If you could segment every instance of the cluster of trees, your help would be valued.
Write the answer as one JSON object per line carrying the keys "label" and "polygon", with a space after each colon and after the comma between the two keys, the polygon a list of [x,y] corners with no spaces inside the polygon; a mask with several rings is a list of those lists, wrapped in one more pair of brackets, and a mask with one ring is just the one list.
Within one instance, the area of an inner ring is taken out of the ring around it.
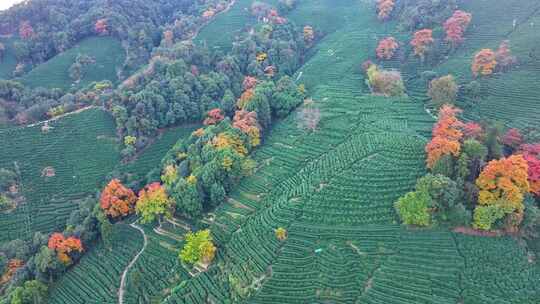
{"label": "cluster of trees", "polygon": [[540,144],[524,144],[525,139],[517,129],[511,129],[503,134],[503,127],[496,124],[463,123],[458,117],[460,110],[449,105],[443,105],[439,112],[439,118],[433,129],[433,137],[426,147],[427,158],[426,162],[430,173],[418,180],[415,191],[408,193],[394,204],[397,212],[404,224],[425,226],[435,223],[445,223],[455,226],[467,226],[471,224],[474,228],[483,230],[502,229],[510,233],[520,231],[526,235],[540,224],[540,213],[538,207],[539,195],[540,157]]}
{"label": "cluster of trees", "polygon": [[3,168],[0,168],[0,212],[12,209],[16,206],[16,201],[19,196],[18,193],[18,176],[15,169],[15,171]]}
{"label": "cluster of trees", "polygon": [[48,287],[66,270],[80,259],[84,248],[93,245],[100,235],[105,244],[109,247],[112,229],[111,225],[94,198],[88,198],[80,203],[78,209],[72,212],[66,223],[65,231],[49,234],[44,234],[37,231],[32,238],[23,240],[17,239],[0,245],[0,294],[7,303],[42,303],[47,296]]}
{"label": "cluster of trees", "polygon": [[395,70],[385,70],[368,60],[369,61],[364,62],[362,66],[365,73],[367,77],[365,81],[368,86],[372,92],[374,94],[386,96],[400,96],[405,94],[405,89],[401,75],[399,71]]}
{"label": "cluster of trees", "polygon": [[[440,0],[436,1],[426,0],[421,1],[415,0],[409,0],[391,1],[386,0],[382,1],[378,1],[379,17],[381,20],[381,11],[387,11],[388,13],[382,15],[387,17],[382,20],[396,19],[400,30],[411,31],[426,28],[432,28],[444,22],[452,13],[457,5],[456,0]],[[384,10],[380,9],[382,3],[387,3],[383,6]],[[393,2],[392,6],[389,2]]]}
{"label": "cluster of trees", "polygon": [[[160,42],[164,26],[174,27],[176,36],[183,37],[195,28],[204,22],[202,12],[209,10],[223,10],[228,2],[223,0],[191,1],[186,0],[178,1],[167,0],[161,1],[126,0],[105,2],[96,0],[86,1],[75,0],[63,1],[48,1],[27,2],[0,13],[0,35],[17,34],[21,39],[13,45],[18,61],[31,65],[38,64],[68,49],[83,38],[94,35],[111,35],[121,40],[128,51],[128,57],[126,61],[126,67],[133,68],[147,60],[153,47]],[[129,10],[124,9],[129,6]]]}

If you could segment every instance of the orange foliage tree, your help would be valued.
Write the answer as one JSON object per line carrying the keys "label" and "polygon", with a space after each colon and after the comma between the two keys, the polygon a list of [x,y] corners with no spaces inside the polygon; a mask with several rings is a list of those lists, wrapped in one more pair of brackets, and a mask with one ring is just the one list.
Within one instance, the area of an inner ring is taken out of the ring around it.
{"label": "orange foliage tree", "polygon": [[53,233],[50,237],[48,241],[48,248],[55,251],[59,260],[66,265],[72,264],[72,257],[69,255],[75,252],[82,252],[83,248],[82,243],[80,239],[75,237],[71,237],[65,238],[63,234],[59,233]]}
{"label": "orange foliage tree", "polygon": [[394,55],[395,51],[398,47],[399,45],[395,38],[393,37],[386,37],[380,41],[376,50],[376,54],[379,59],[383,59],[387,60],[391,59]]}
{"label": "orange foliage tree", "polygon": [[459,109],[445,104],[439,111],[438,121],[435,125],[432,131],[433,139],[426,145],[427,159],[427,167],[432,169],[437,161],[444,155],[452,155],[457,157],[459,155],[461,147],[460,141],[464,135],[461,130],[463,127],[463,123],[457,118],[457,114],[462,111]]}
{"label": "orange foliage tree", "polygon": [[35,34],[34,30],[29,21],[24,21],[20,24],[19,29],[19,34],[22,39],[26,40],[32,38]]}
{"label": "orange foliage tree", "polygon": [[225,117],[221,110],[222,109],[216,108],[211,110],[210,110],[207,115],[207,117],[203,122],[204,125],[214,125],[218,123],[224,119]]}
{"label": "orange foliage tree", "polygon": [[126,187],[117,179],[112,179],[104,189],[101,194],[100,201],[100,205],[106,215],[113,217],[113,218],[125,216],[132,212],[137,198],[132,190]]}
{"label": "orange foliage tree", "polygon": [[95,32],[101,35],[105,35],[108,34],[108,27],[107,20],[103,18],[104,19],[101,19],[97,20],[94,26],[94,28]]}
{"label": "orange foliage tree", "polygon": [[460,10],[456,10],[453,14],[443,25],[444,29],[446,32],[446,40],[450,42],[454,47],[463,41],[463,35],[472,19],[472,15],[469,13]]}
{"label": "orange foliage tree", "polygon": [[423,60],[428,49],[428,48],[434,41],[432,34],[432,30],[430,29],[421,29],[423,30],[416,31],[413,38],[410,43],[413,46],[414,50],[414,54],[418,56]]}
{"label": "orange foliage tree", "polygon": [[390,15],[393,10],[395,5],[394,0],[379,0],[377,1],[378,15],[378,19],[382,21],[387,20],[390,16]]}
{"label": "orange foliage tree", "polygon": [[237,107],[241,109],[243,109],[251,100],[254,96],[254,90],[253,88],[251,89],[245,90],[240,97],[237,102]]}
{"label": "orange foliage tree", "polygon": [[522,155],[513,155],[509,157],[490,161],[481,173],[476,181],[479,191],[478,203],[482,205],[489,205],[499,203],[503,201],[511,206],[513,210],[523,211],[523,204],[524,194],[529,192],[528,173],[528,166],[527,162]]}
{"label": "orange foliage tree", "polygon": [[4,284],[11,280],[11,279],[17,270],[24,265],[23,261],[19,259],[10,259],[7,264],[7,268],[5,272],[0,278],[0,285]]}
{"label": "orange foliage tree", "polygon": [[463,127],[463,133],[465,138],[468,139],[478,139],[482,136],[483,132],[483,130],[481,126],[477,123],[473,122],[468,122],[470,123],[466,123]]}
{"label": "orange foliage tree", "polygon": [[480,76],[486,76],[492,74],[496,66],[497,66],[496,55],[494,51],[490,49],[483,49],[477,53],[474,57],[471,69],[473,74],[475,77]]}

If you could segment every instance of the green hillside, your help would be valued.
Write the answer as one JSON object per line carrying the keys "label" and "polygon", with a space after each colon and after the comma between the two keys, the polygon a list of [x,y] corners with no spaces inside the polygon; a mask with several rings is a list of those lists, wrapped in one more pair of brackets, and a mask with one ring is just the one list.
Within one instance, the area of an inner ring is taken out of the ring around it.
{"label": "green hillside", "polygon": [[[90,109],[81,113],[73,114],[49,123],[50,129],[47,133],[42,132],[41,125],[0,130],[0,141],[2,145],[0,152],[0,167],[12,170],[17,167],[20,172],[20,190],[25,199],[14,211],[0,214],[0,242],[18,238],[31,237],[35,231],[48,232],[63,228],[70,212],[77,208],[77,204],[73,201],[95,192],[100,186],[105,176],[112,170],[119,160],[119,153],[114,132],[114,122],[108,113],[100,109]],[[48,167],[53,168],[54,176],[46,177],[43,170]]]}
{"label": "green hillside", "polygon": [[[94,81],[111,80],[114,84],[117,80],[117,69],[123,64],[125,57],[124,51],[119,41],[111,37],[91,37],[83,40],[72,48],[56,56],[44,63],[39,65],[19,79],[22,83],[31,87],[39,87],[68,89],[72,87],[83,87]],[[80,82],[75,84],[73,79],[70,78],[69,70],[79,54],[87,55],[91,57],[95,62],[82,67],[82,77]]]}
{"label": "green hillside", "polygon": [[14,53],[13,44],[16,40],[13,38],[0,38],[0,42],[4,45],[5,49],[4,54],[0,61],[0,79],[4,79],[11,78],[17,64],[17,60]]}

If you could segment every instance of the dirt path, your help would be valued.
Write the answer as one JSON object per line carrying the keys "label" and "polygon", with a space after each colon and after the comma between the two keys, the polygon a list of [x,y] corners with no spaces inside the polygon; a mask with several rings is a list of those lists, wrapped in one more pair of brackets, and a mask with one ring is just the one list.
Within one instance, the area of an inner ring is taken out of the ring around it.
{"label": "dirt path", "polygon": [[67,116],[83,112],[84,111],[94,108],[98,107],[97,106],[91,105],[92,106],[87,106],[77,110],[60,115],[54,117],[48,120],[41,121],[31,124],[24,126],[27,127],[32,127],[47,123],[54,121]]}
{"label": "dirt path", "polygon": [[121,282],[118,293],[118,302],[119,304],[123,304],[124,303],[123,298],[124,300],[125,284],[126,280],[128,271],[134,264],[142,253],[143,253],[147,246],[148,241],[147,240],[147,236],[142,228],[136,225],[136,222],[130,224],[130,226],[138,230],[142,233],[144,241],[143,247],[142,248],[135,256],[127,266],[124,270],[121,277]]}

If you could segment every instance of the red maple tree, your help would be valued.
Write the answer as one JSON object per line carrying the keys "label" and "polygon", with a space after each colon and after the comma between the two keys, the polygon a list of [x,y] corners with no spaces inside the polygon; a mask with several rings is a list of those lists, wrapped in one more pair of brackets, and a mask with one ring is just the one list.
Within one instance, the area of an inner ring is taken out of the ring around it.
{"label": "red maple tree", "polygon": [[205,125],[214,125],[218,123],[224,119],[225,117],[221,110],[222,109],[216,108],[209,111],[203,123]]}
{"label": "red maple tree", "polygon": [[137,198],[132,190],[126,187],[117,179],[112,179],[104,189],[101,194],[100,201],[100,206],[103,210],[105,214],[114,218],[119,217],[125,216],[129,214],[134,210],[134,206]]}
{"label": "red maple tree", "polygon": [[472,19],[472,15],[469,13],[460,10],[456,10],[450,18],[446,20],[443,26],[446,32],[446,40],[450,42],[454,47],[463,41],[463,35]]}
{"label": "red maple tree", "polygon": [[395,51],[398,47],[399,45],[395,38],[393,37],[386,37],[380,41],[376,50],[376,54],[379,59],[383,59],[387,60],[391,59],[394,55]]}
{"label": "red maple tree", "polygon": [[35,34],[34,30],[29,21],[22,21],[19,27],[19,34],[21,38],[25,40],[29,39],[33,38]]}
{"label": "red maple tree", "polygon": [[413,46],[415,55],[419,56],[423,59],[428,48],[434,41],[432,34],[432,30],[430,29],[421,29],[423,30],[416,31],[413,38],[410,43]]}

